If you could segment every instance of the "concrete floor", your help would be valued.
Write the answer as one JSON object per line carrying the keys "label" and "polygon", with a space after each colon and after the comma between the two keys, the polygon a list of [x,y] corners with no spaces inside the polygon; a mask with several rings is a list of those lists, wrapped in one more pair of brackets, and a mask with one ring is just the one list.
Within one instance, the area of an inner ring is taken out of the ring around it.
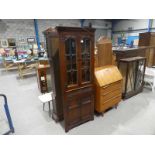
{"label": "concrete floor", "polygon": [[[0,92],[6,94],[8,98],[9,107],[11,112],[12,117],[15,129],[15,135],[31,135],[35,134],[39,135],[58,134],[66,134],[61,124],[60,123],[56,123],[48,116],[48,112],[42,110],[42,103],[38,100],[38,96],[40,93],[38,89],[36,75],[27,77],[23,78],[25,79],[20,80],[17,75],[17,71],[11,71],[5,72],[1,67],[0,72]],[[117,109],[112,109],[105,113],[104,117],[100,116],[95,116],[94,120],[81,125],[69,131],[67,134],[81,134],[81,135],[85,134],[89,135],[90,134],[155,134],[155,93],[152,93],[150,89],[144,89],[143,93],[133,97],[120,103]],[[2,103],[0,106],[0,129],[6,129],[5,125],[6,125],[4,114],[2,110]],[[2,101],[0,99],[0,104]]]}

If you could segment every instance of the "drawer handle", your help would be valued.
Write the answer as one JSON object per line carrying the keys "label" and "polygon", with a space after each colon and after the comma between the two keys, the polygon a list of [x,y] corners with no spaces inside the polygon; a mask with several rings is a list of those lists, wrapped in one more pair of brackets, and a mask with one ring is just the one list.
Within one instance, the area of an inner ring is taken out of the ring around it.
{"label": "drawer handle", "polygon": [[116,96],[112,98],[105,101],[105,103],[111,100],[121,97],[121,95],[117,96]]}
{"label": "drawer handle", "polygon": [[[117,89],[115,90],[113,90],[113,91],[102,94],[100,95],[105,96],[116,91],[117,90],[119,90]],[[120,95],[121,92],[121,90],[116,93],[119,93]]]}
{"label": "drawer handle", "polygon": [[102,87],[105,88],[109,87],[109,85],[108,85],[106,86]]}
{"label": "drawer handle", "polygon": [[91,100],[87,100],[89,101],[82,102],[82,105],[88,104],[92,101]]}
{"label": "drawer handle", "polygon": [[74,106],[69,106],[68,109],[70,110],[81,107],[78,105],[72,105]]}

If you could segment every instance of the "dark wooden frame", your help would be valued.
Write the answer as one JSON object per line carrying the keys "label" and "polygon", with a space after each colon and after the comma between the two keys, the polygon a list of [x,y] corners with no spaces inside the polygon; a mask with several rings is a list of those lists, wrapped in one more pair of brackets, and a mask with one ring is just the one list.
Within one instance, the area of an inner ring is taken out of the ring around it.
{"label": "dark wooden frame", "polygon": [[[133,60],[132,58],[120,59],[118,63],[118,68],[120,68],[120,65],[126,65],[126,69],[125,78],[126,76],[125,81],[125,86],[124,84],[125,90],[122,95],[122,98],[126,99],[131,97],[141,92],[142,92],[144,84],[144,78],[146,63],[146,58],[144,57],[133,57]],[[138,88],[136,88],[136,82],[138,81],[134,80],[134,90],[133,90],[129,92],[127,92],[128,88],[127,86],[128,82],[129,72],[129,65],[132,63],[136,62],[136,66],[135,73],[136,74],[135,78],[137,79],[137,70],[139,63],[139,61],[143,61],[144,63],[144,68],[142,74],[143,77],[142,78],[143,82],[142,80],[142,85]]]}

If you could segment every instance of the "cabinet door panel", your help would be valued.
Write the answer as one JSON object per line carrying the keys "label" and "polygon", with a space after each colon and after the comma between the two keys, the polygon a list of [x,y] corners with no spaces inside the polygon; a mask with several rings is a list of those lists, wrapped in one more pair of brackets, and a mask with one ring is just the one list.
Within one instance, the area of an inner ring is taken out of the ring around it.
{"label": "cabinet door panel", "polygon": [[91,82],[92,80],[92,75],[93,71],[92,70],[93,68],[91,64],[92,64],[92,56],[93,50],[92,48],[93,44],[92,46],[92,41],[90,37],[88,36],[84,36],[80,38],[80,61],[81,59],[80,68],[80,81],[81,85],[87,84]]}
{"label": "cabinet door panel", "polygon": [[67,115],[66,113],[67,119],[67,124],[71,126],[77,123],[78,124],[82,123],[84,121],[91,119],[91,118],[93,114],[93,106],[92,88],[90,87],[91,88],[86,88],[81,90],[77,90],[73,92],[68,94],[67,97],[67,103],[66,101],[67,107]]}
{"label": "cabinet door panel", "polygon": [[81,121],[83,121],[91,118],[92,114],[92,101],[91,97],[85,97],[87,98],[83,98],[81,101]]}
{"label": "cabinet door panel", "polygon": [[66,124],[71,125],[78,123],[80,120],[80,106],[79,101],[75,98],[77,97],[73,98],[70,98],[67,103],[67,119],[66,119],[68,123]]}
{"label": "cabinet door panel", "polygon": [[63,75],[64,77],[64,86],[66,90],[71,89],[78,87],[79,81],[79,77],[78,73],[79,75],[78,66],[78,40],[76,35],[74,34],[70,35],[66,35],[62,36],[61,43],[62,47],[63,57],[64,57],[62,63],[63,61],[63,66],[62,70],[65,70],[63,71],[64,75]]}

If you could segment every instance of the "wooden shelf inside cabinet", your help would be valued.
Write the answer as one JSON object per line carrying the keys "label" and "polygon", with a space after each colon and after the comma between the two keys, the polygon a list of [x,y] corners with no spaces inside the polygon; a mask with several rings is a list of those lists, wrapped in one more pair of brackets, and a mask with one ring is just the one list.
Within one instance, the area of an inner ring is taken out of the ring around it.
{"label": "wooden shelf inside cabinet", "polygon": [[[47,45],[47,49],[48,55],[51,60],[50,62],[52,67],[51,70],[51,77],[55,96],[55,100],[53,112],[55,117],[53,118],[57,121],[60,121],[64,119],[64,124],[65,130],[67,133],[70,129],[90,120],[93,120],[94,116],[94,86],[93,88],[94,80],[94,35],[95,29],[91,28],[67,27],[57,27],[54,29],[50,28],[44,32],[46,40]],[[82,68],[87,67],[90,71],[84,72]]]}

